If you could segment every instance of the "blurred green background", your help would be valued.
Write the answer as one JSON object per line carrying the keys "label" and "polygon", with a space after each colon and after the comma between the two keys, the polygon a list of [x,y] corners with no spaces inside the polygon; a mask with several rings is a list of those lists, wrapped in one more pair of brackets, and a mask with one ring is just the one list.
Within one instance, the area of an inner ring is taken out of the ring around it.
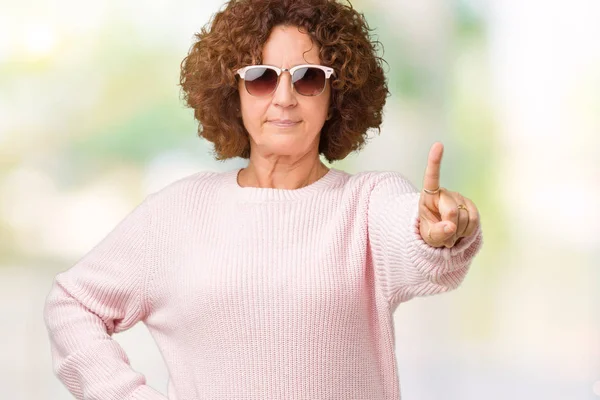
{"label": "blurred green background", "polygon": [[[353,173],[364,170],[397,170],[420,187],[430,145],[438,140],[445,144],[442,185],[473,199],[481,212],[485,243],[463,285],[452,293],[409,301],[395,312],[396,345],[403,397],[407,399],[600,399],[600,84],[600,2],[593,0],[558,2],[495,0],[408,1],[358,0],[352,4],[365,14],[383,48],[391,93],[381,135],[374,134],[365,150],[331,166]],[[110,231],[143,197],[186,175],[203,170],[224,171],[246,165],[245,160],[214,161],[209,143],[196,137],[197,124],[180,99],[179,65],[192,43],[193,36],[224,3],[220,1],[128,1],[78,2],[71,0],[17,2],[0,0],[0,323],[0,396],[11,400],[72,399],[52,373],[48,340],[42,317],[43,304],[55,274],[70,267]],[[133,367],[147,376],[150,385],[166,393],[168,373],[149,333],[141,324],[115,337],[129,354]]]}

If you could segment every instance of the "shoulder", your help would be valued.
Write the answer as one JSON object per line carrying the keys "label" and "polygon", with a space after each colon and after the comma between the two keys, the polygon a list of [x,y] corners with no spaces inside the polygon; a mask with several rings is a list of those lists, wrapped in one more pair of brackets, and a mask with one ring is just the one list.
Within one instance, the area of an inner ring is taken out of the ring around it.
{"label": "shoulder", "polygon": [[398,194],[419,192],[415,185],[402,173],[394,171],[362,171],[348,177],[347,184],[360,186],[367,190],[370,194],[385,193],[391,193]]}
{"label": "shoulder", "polygon": [[212,189],[218,187],[219,182],[227,172],[201,171],[185,176],[170,183],[158,190],[153,191],[148,195],[148,199],[152,202],[169,202],[184,198],[196,197],[197,195],[208,194],[212,192]]}

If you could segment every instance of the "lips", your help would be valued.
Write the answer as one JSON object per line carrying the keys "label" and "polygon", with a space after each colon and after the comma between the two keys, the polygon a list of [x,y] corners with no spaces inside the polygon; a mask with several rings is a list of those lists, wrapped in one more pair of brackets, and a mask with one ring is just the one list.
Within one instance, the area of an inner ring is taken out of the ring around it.
{"label": "lips", "polygon": [[269,120],[268,122],[276,126],[283,127],[288,127],[296,125],[301,121],[295,121],[287,119],[277,119],[275,120]]}

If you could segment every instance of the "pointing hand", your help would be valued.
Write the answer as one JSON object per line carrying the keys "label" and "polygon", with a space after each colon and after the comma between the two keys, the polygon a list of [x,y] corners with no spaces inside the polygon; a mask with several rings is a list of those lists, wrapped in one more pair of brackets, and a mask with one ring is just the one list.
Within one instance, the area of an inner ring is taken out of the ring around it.
{"label": "pointing hand", "polygon": [[443,150],[443,143],[437,142],[432,145],[430,150],[419,203],[419,228],[421,236],[426,243],[434,247],[452,247],[463,237],[469,236],[475,232],[479,224],[479,211],[473,202],[459,193],[450,191],[440,187],[440,173]]}

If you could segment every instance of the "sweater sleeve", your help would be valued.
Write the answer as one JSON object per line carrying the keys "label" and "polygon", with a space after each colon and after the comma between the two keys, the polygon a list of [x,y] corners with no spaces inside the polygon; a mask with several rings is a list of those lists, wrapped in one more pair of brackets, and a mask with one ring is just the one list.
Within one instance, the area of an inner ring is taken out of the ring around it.
{"label": "sweater sleeve", "polygon": [[44,319],[49,335],[54,373],[78,400],[166,400],[165,396],[146,385],[145,377],[131,368],[126,353],[111,336],[115,333],[129,329],[145,316],[145,284],[147,246],[151,220],[148,202],[149,196],[128,215],[98,244],[69,269],[56,275],[44,307]]}
{"label": "sweater sleeve", "polygon": [[448,291],[457,288],[463,281],[474,257],[483,245],[481,224],[471,236],[462,238],[451,248],[442,247],[436,248],[428,245],[422,238],[419,232],[419,217],[418,212],[420,194],[413,184],[400,174],[396,173],[391,177],[386,178],[376,184],[371,193],[368,215],[368,235],[376,283],[386,299],[392,311],[401,303],[417,296],[426,296]]}

